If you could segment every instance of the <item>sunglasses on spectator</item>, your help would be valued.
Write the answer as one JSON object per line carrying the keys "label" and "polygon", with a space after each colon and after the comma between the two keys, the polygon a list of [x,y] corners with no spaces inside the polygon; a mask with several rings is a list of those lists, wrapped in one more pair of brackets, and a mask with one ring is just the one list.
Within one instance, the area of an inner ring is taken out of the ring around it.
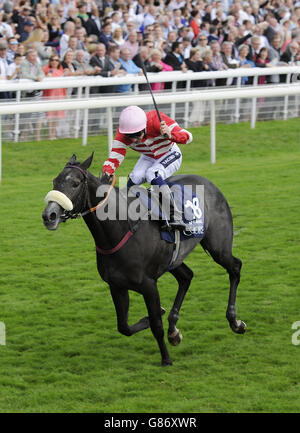
{"label": "sunglasses on spectator", "polygon": [[200,38],[199,41],[203,41],[207,40],[207,38]]}
{"label": "sunglasses on spectator", "polygon": [[57,58],[52,58],[54,59],[50,59],[50,61],[59,61],[57,62],[61,61]]}

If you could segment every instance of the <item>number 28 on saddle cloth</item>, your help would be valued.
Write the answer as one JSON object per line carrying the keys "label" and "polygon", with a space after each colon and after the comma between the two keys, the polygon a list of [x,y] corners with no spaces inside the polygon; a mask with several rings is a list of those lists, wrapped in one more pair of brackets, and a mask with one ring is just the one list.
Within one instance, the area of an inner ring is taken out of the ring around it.
{"label": "number 28 on saddle cloth", "polygon": [[[188,239],[192,237],[203,238],[205,234],[205,220],[203,207],[204,197],[204,189],[202,185],[196,185],[196,193],[194,193],[190,186],[167,182],[173,196],[176,207],[181,214],[182,220],[185,224],[185,229],[180,231],[180,240]],[[135,194],[139,199],[142,206],[147,209],[148,212],[153,220],[165,221],[157,195],[153,195],[153,189],[147,190],[139,186],[132,187]],[[162,239],[168,242],[174,243],[175,237],[174,231],[166,230],[162,229],[161,233]]]}
{"label": "number 28 on saddle cloth", "polygon": [[[204,188],[201,184],[196,186],[196,192],[195,194],[189,186],[178,184],[168,183],[169,186],[172,192],[177,209],[181,210],[182,214],[182,220],[186,226],[185,230],[180,232],[180,240],[183,241],[192,237],[199,238],[203,238],[205,234],[205,219],[203,202],[204,204]],[[173,231],[162,231],[161,235],[162,239],[173,243],[175,240],[175,236]]]}

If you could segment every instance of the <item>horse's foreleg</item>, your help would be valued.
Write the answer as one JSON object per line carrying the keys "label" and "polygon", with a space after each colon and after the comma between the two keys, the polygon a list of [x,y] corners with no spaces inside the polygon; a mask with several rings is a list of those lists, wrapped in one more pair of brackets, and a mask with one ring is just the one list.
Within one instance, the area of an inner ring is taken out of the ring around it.
{"label": "horse's foreleg", "polygon": [[175,346],[179,344],[182,340],[182,335],[176,327],[177,322],[179,317],[179,312],[184,299],[186,293],[190,285],[191,281],[193,277],[193,273],[191,269],[187,267],[183,262],[179,267],[169,272],[177,279],[179,285],[177,294],[172,308],[168,317],[169,324],[168,333],[168,339],[171,344]]}
{"label": "horse's foreleg", "polygon": [[169,355],[164,339],[164,332],[162,320],[162,310],[160,306],[160,299],[156,283],[155,281],[145,281],[141,291],[143,294],[144,298],[147,308],[149,316],[150,325],[152,332],[154,336],[157,341],[161,354],[162,360],[162,366],[172,365],[172,361]]}
{"label": "horse's foreleg", "polygon": [[237,289],[240,279],[240,272],[242,265],[241,260],[233,256],[232,257],[232,264],[227,269],[229,274],[230,284],[230,290],[227,310],[226,313],[226,317],[232,330],[236,333],[242,334],[247,330],[246,324],[242,321],[236,319],[236,309],[235,305],[236,301],[236,295]]}
{"label": "horse's foreleg", "polygon": [[128,323],[129,301],[129,297],[128,290],[121,289],[114,287],[110,286],[111,295],[115,306],[117,317],[117,327],[119,332],[124,335],[130,336],[138,332],[148,328],[150,325],[149,318],[145,317],[133,325],[129,326]]}

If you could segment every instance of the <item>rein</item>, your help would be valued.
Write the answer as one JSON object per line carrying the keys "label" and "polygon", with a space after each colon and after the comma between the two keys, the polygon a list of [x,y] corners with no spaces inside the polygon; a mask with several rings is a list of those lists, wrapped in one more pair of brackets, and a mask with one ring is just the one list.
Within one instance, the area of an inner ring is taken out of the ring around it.
{"label": "rein", "polygon": [[95,211],[105,205],[116,183],[117,179],[115,175],[113,175],[113,180],[104,199],[94,207],[89,208],[88,210],[82,213],[81,212],[81,216],[85,216],[86,214],[91,213]]}
{"label": "rein", "polygon": [[105,255],[110,255],[116,252],[120,249],[122,248],[122,247],[134,233],[130,230],[126,233],[126,234],[121,240],[114,248],[106,250],[102,249],[95,244],[96,250],[99,253]]}

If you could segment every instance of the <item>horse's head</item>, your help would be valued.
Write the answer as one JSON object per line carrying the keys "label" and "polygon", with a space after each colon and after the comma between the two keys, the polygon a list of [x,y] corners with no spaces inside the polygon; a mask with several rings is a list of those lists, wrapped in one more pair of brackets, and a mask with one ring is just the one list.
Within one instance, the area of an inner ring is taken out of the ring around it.
{"label": "horse's head", "polygon": [[91,164],[93,159],[93,153],[87,160],[80,164],[76,159],[76,155],[73,155],[59,175],[53,180],[53,190],[46,195],[45,200],[47,204],[42,214],[43,222],[47,229],[52,230],[56,230],[61,222],[66,220],[66,214],[69,217],[75,216],[82,212],[86,206],[87,196],[87,171]]}

